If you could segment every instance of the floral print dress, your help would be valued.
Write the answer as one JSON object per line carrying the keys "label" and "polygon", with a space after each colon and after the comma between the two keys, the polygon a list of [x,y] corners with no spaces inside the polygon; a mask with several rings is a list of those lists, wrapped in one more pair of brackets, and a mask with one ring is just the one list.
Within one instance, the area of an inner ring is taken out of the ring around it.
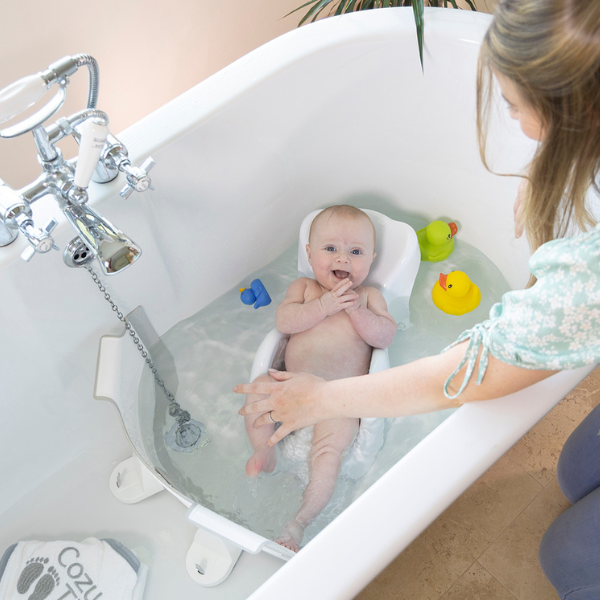
{"label": "floral print dress", "polygon": [[[489,319],[462,333],[456,341],[444,351],[465,340],[470,340],[461,362],[445,383],[444,392],[448,398],[457,398],[472,376],[480,347],[482,351],[476,382],[481,383],[487,368],[489,354],[502,361],[523,368],[541,370],[558,370],[575,368],[600,361],[600,223],[592,230],[572,237],[554,240],[543,245],[530,257],[529,268],[538,280],[532,288],[505,293],[501,302],[492,306]],[[466,362],[467,372],[460,389],[455,395],[449,395],[447,387]]]}

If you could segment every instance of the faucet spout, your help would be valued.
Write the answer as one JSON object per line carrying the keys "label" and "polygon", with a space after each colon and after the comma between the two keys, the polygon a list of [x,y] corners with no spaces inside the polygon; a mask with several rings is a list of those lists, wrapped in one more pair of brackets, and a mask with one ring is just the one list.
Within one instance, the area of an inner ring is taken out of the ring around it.
{"label": "faucet spout", "polygon": [[141,248],[127,236],[88,205],[79,205],[67,203],[61,203],[61,208],[67,219],[75,229],[81,239],[93,254],[98,258],[103,273],[107,275],[116,274],[131,265],[141,256]]}

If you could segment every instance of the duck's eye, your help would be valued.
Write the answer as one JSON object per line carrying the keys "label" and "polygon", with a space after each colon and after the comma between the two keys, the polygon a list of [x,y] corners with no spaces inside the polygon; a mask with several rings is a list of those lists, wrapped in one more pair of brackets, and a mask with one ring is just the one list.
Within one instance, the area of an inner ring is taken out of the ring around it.
{"label": "duck's eye", "polygon": [[452,284],[449,284],[447,287],[449,288],[447,289],[452,288]]}

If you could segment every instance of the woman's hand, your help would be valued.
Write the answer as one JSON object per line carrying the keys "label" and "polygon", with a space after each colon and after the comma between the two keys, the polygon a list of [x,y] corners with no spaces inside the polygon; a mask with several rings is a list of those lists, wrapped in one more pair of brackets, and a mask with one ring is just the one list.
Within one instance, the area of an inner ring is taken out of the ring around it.
{"label": "woman's hand", "polygon": [[326,404],[323,393],[325,380],[306,373],[293,373],[271,370],[268,372],[276,382],[249,383],[235,386],[233,390],[236,393],[248,393],[269,395],[269,397],[246,405],[238,413],[243,416],[251,414],[264,413],[253,422],[255,428],[271,423],[270,413],[273,420],[282,424],[268,441],[268,446],[273,446],[291,432],[312,425],[320,421],[331,417],[326,414],[325,408]]}

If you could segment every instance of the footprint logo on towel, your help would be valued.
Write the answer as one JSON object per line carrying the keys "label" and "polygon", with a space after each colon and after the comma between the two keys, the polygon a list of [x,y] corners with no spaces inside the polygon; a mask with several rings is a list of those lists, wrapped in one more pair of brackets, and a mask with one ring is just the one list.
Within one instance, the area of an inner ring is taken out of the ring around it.
{"label": "footprint logo on towel", "polygon": [[48,558],[37,557],[28,561],[19,578],[17,584],[17,590],[19,594],[26,594],[30,589],[34,582],[38,580],[32,593],[27,600],[43,600],[48,597],[59,583],[60,579],[54,567],[50,566],[47,573],[42,576],[45,566],[49,562]]}

